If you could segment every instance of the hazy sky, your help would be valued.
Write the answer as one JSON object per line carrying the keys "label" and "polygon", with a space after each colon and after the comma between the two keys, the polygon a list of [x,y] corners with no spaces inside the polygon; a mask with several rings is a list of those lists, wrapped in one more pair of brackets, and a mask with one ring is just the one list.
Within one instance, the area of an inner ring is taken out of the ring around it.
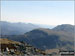
{"label": "hazy sky", "polygon": [[1,19],[2,21],[17,22],[19,22],[32,23],[41,24],[53,25],[66,24],[74,24],[74,1],[2,1],[1,4]]}

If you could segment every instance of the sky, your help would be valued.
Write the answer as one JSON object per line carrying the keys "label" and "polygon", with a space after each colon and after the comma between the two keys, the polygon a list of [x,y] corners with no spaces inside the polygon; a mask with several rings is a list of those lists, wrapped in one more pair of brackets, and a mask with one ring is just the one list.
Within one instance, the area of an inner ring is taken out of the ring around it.
{"label": "sky", "polygon": [[70,24],[74,25],[74,1],[1,1],[1,21],[16,22],[30,23],[39,24],[56,25],[65,24]]}

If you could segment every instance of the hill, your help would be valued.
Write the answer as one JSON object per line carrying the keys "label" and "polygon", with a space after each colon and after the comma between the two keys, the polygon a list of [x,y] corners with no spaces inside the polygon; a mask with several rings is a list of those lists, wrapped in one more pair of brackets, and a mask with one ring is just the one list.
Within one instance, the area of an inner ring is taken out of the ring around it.
{"label": "hill", "polygon": [[[62,49],[60,48],[67,49],[72,49],[72,48],[74,45],[74,35],[72,34],[67,33],[63,32],[59,31],[61,32],[51,30],[49,29],[36,29],[34,30],[29,32],[25,34],[27,36],[25,36],[27,41],[31,44],[41,49],[48,49],[59,48]],[[71,48],[71,46],[72,46],[72,47]]]}
{"label": "hill", "polygon": [[9,40],[5,38],[0,38],[0,44],[22,44],[20,42]]}
{"label": "hill", "polygon": [[63,25],[59,25],[53,28],[52,30],[58,31],[62,31],[72,33],[74,33],[74,30],[75,26],[74,25],[66,24],[61,24]]}

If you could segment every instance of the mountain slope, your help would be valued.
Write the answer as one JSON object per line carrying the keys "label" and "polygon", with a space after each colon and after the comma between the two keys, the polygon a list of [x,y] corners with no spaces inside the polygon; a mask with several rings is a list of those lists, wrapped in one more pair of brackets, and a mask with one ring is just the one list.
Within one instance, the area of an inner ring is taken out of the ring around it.
{"label": "mountain slope", "polygon": [[37,28],[51,28],[55,26],[44,25],[40,24],[36,24],[26,23],[20,23],[22,22],[16,23],[12,23],[4,21],[0,21],[0,28],[1,26],[0,36],[1,34],[4,35],[21,35],[27,32]]}
{"label": "mountain slope", "polygon": [[30,24],[20,23],[11,23],[3,21],[0,21],[0,24],[1,30],[0,34],[5,35],[17,35],[24,34],[26,32],[30,31],[34,29],[39,28],[39,27],[35,25],[28,23]]}
{"label": "mountain slope", "polygon": [[61,24],[63,25],[59,25],[52,29],[53,30],[58,31],[62,31],[72,33],[74,33],[74,30],[75,26],[74,25],[66,24]]}
{"label": "mountain slope", "polygon": [[18,42],[6,39],[7,38],[0,38],[0,44],[20,44],[22,43]]}
{"label": "mountain slope", "polygon": [[58,48],[62,48],[71,49],[71,45],[73,48],[74,42],[74,36],[71,34],[70,34],[63,32],[59,32],[47,29],[36,29],[27,33],[26,34],[26,40],[31,44],[42,49],[49,49]]}
{"label": "mountain slope", "polygon": [[[30,44],[31,44],[31,45],[44,50],[49,49],[59,49],[72,50],[74,49],[74,33],[69,33],[61,30],[61,31],[52,30],[43,28],[37,28],[39,29],[35,29],[31,31],[26,33],[23,35],[17,35],[3,36],[0,37],[4,38],[8,38],[12,40],[19,41],[24,41]],[[70,29],[71,29],[71,28],[70,27]]]}

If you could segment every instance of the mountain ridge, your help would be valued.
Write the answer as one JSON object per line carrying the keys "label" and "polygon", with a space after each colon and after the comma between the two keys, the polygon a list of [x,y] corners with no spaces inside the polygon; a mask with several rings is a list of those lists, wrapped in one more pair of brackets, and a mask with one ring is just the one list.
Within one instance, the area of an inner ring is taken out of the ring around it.
{"label": "mountain ridge", "polygon": [[[60,48],[61,49],[73,50],[74,49],[74,26],[70,25],[67,26],[66,24],[65,26],[60,25],[60,27],[59,26],[57,26],[54,28],[53,29],[49,29],[49,28],[37,28],[25,33],[21,35],[10,35],[10,36],[1,36],[2,38],[8,38],[12,40],[15,40],[15,41],[23,41],[32,45],[33,46],[37,48],[39,48],[44,50],[46,50],[46,49],[56,49],[56,48]],[[71,33],[69,30],[71,30],[72,29]],[[64,30],[63,29],[66,29],[66,31]],[[63,29],[61,29],[63,27]],[[58,29],[57,31],[56,29]],[[71,26],[71,27],[70,26]],[[72,27],[72,28],[71,28]],[[70,32],[70,33],[69,32]]]}
{"label": "mountain ridge", "polygon": [[63,31],[71,33],[75,33],[74,32],[75,25],[65,24],[61,24],[63,25],[58,25],[51,30],[58,31]]}

